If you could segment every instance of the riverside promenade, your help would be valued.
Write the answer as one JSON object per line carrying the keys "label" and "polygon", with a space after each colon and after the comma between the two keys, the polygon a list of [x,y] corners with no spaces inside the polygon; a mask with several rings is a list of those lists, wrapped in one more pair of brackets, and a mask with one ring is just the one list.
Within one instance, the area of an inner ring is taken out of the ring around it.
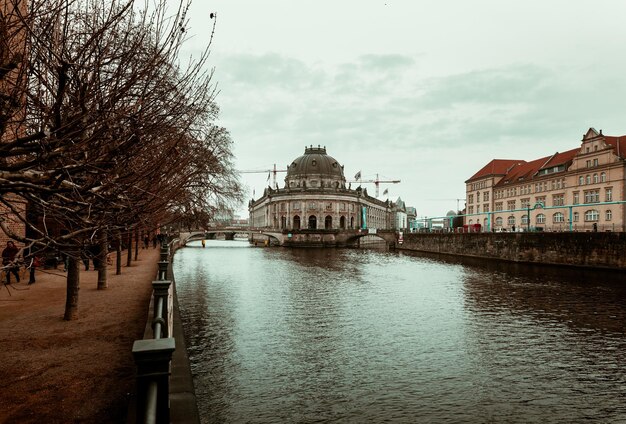
{"label": "riverside promenade", "polygon": [[65,298],[65,274],[62,268],[37,271],[35,284],[27,285],[28,276],[8,291],[0,285],[0,423],[114,423],[125,422],[129,400],[135,384],[135,367],[131,351],[134,340],[143,336],[152,289],[151,283],[156,277],[159,248],[140,249],[138,258],[130,267],[122,266],[122,275],[115,275],[115,265],[108,267],[108,289],[97,291],[97,271],[80,269],[79,320],[63,321]]}

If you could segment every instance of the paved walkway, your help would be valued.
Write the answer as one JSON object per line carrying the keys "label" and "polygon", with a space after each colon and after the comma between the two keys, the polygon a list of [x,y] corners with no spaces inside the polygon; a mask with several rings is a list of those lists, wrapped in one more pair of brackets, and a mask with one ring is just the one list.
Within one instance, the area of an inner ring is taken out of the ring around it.
{"label": "paved walkway", "polygon": [[79,320],[63,321],[65,297],[65,273],[61,270],[39,270],[36,276],[37,282],[31,286],[24,283],[28,278],[10,288],[11,297],[4,285],[0,286],[0,423],[124,423],[131,391],[134,386],[134,364],[131,352],[133,341],[143,334],[151,292],[151,282],[156,276],[159,249],[149,249],[139,251],[139,260],[132,263],[131,267],[123,266],[121,275],[115,275],[115,266],[109,266],[108,289],[97,291],[97,271],[81,271],[79,302]]}

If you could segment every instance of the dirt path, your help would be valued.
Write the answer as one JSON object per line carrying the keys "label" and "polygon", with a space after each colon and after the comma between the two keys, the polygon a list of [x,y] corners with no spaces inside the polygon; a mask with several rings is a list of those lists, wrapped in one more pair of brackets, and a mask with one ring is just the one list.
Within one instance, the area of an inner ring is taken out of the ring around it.
{"label": "dirt path", "polygon": [[79,320],[68,322],[62,320],[65,300],[65,274],[60,266],[58,270],[42,270],[37,272],[37,283],[26,285],[27,277],[12,288],[10,297],[4,285],[0,286],[0,423],[115,423],[124,422],[129,396],[134,386],[134,364],[131,352],[133,341],[142,336],[151,292],[151,281],[155,279],[160,249],[150,249],[139,251],[139,260],[134,262],[130,268],[122,267],[122,275],[115,275],[115,267],[109,266],[109,289],[97,291],[97,271],[80,271]]}

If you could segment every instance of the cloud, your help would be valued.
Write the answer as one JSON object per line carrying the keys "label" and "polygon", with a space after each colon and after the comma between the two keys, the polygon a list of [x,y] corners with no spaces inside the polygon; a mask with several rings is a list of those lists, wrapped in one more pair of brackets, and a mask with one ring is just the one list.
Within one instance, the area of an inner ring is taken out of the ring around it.
{"label": "cloud", "polygon": [[583,132],[590,126],[604,129],[606,134],[621,135],[624,131],[621,100],[626,97],[626,83],[616,68],[600,68],[591,63],[578,66],[548,67],[525,63],[427,77],[421,74],[419,61],[416,57],[399,55],[367,55],[336,65],[312,63],[276,54],[252,55],[240,54],[223,57],[216,66],[216,75],[221,91],[218,101],[222,110],[223,125],[231,130],[240,167],[257,168],[260,164],[287,163],[302,154],[304,145],[326,145],[330,154],[346,166],[347,175],[353,175],[361,168],[365,174],[379,173],[403,179],[403,186],[392,189],[410,203],[433,197],[423,183],[436,176],[449,192],[445,197],[455,198],[464,193],[463,181],[494,157],[532,159],[576,147]]}

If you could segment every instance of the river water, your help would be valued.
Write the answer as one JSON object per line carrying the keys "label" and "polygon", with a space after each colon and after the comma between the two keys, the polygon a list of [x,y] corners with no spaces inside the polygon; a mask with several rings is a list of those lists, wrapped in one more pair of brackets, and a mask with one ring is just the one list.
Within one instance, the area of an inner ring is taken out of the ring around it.
{"label": "river water", "polygon": [[574,271],[561,268],[518,266],[502,263],[432,258],[413,254],[360,249],[298,249],[249,247],[247,241],[210,241],[205,248],[193,243],[175,254],[174,272],[200,412],[204,423],[414,422],[459,423],[573,423],[577,422],[626,423],[626,280],[624,274]]}

